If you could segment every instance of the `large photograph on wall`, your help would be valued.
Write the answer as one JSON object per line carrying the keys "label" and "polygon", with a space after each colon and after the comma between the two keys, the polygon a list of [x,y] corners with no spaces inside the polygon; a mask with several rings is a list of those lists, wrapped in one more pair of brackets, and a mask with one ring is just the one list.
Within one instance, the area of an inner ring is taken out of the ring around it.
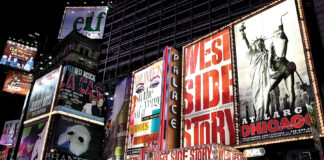
{"label": "large photograph on wall", "polygon": [[314,100],[314,96],[310,82],[309,75],[306,64],[305,56],[300,27],[298,19],[296,4],[294,0],[286,0],[260,13],[254,15],[234,25],[235,44],[238,79],[239,100],[240,112],[240,140],[242,143],[304,134],[311,132],[310,125],[306,109],[306,104],[310,104]]}
{"label": "large photograph on wall", "polygon": [[48,122],[43,120],[30,124],[26,125],[23,130],[18,152],[17,156],[17,160],[40,160],[41,158],[42,151],[43,145],[45,141],[45,135]]}
{"label": "large photograph on wall", "polygon": [[116,159],[123,159],[124,153],[125,142],[127,130],[127,121],[129,105],[130,101],[129,100],[130,96],[131,82],[131,77],[123,79],[115,88],[113,107],[112,114],[109,119],[107,119],[105,130],[106,135],[105,133],[104,147],[103,154],[102,154],[105,159],[111,158]]}
{"label": "large photograph on wall", "polygon": [[230,42],[230,32],[228,27],[204,38],[201,40],[184,47],[184,80],[184,146],[187,147],[215,143],[226,145],[231,145],[235,143],[234,114],[233,96],[232,73]]}
{"label": "large photograph on wall", "polygon": [[54,130],[52,135],[50,147],[56,151],[47,153],[46,154],[46,159],[52,160],[61,159],[88,159],[94,160],[100,157],[102,141],[103,131],[103,127],[99,125],[81,120],[63,115],[55,115],[55,121]]}
{"label": "large photograph on wall", "polygon": [[101,117],[103,109],[104,99],[102,91],[102,88],[95,85],[95,75],[84,70],[70,65],[66,65],[63,69],[63,72],[60,83],[60,87],[57,105],[61,105],[65,107],[85,113],[91,115]]}
{"label": "large photograph on wall", "polygon": [[135,154],[139,154],[139,148],[150,145],[152,148],[158,145],[158,139],[160,118],[160,108],[161,94],[162,86],[161,88],[162,74],[162,65],[163,61],[161,60],[152,64],[141,70],[134,72],[133,75],[132,94],[131,92],[132,99],[130,113],[129,128],[127,142],[127,154],[130,155]]}
{"label": "large photograph on wall", "polygon": [[28,108],[26,118],[27,120],[35,117],[49,112],[53,99],[55,90],[57,85],[60,73],[60,68],[58,68],[37,79],[34,84],[29,101],[28,106]]}

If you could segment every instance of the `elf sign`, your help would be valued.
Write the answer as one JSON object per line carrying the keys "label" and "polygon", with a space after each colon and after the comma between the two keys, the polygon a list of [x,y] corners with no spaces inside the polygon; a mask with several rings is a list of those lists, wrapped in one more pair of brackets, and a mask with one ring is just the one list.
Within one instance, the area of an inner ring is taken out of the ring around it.
{"label": "elf sign", "polygon": [[65,8],[65,12],[63,17],[61,27],[58,38],[62,39],[66,36],[73,30],[75,30],[84,35],[92,39],[101,39],[103,35],[104,27],[106,16],[108,9],[108,7],[104,7],[97,6],[93,7],[67,7]]}

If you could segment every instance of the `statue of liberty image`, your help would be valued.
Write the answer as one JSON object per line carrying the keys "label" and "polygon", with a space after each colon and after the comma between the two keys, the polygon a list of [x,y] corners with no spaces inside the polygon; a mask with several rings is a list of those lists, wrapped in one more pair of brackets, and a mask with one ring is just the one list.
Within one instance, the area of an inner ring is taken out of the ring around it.
{"label": "statue of liberty image", "polygon": [[250,65],[251,89],[252,89],[252,103],[255,110],[255,120],[258,121],[263,120],[265,114],[269,115],[273,115],[273,111],[274,112],[279,110],[279,95],[280,97],[279,83],[283,80],[285,81],[285,85],[288,91],[290,100],[290,105],[293,105],[295,100],[294,87],[294,76],[293,78],[294,69],[290,68],[295,68],[294,63],[290,63],[286,58],[288,39],[284,32],[282,17],[288,13],[286,13],[281,16],[281,23],[278,30],[274,32],[273,41],[275,42],[272,42],[269,50],[266,48],[265,43],[266,38],[263,36],[258,37],[250,44],[245,32],[246,27],[243,22],[239,30],[242,34],[243,39],[248,49],[249,49],[248,54]]}

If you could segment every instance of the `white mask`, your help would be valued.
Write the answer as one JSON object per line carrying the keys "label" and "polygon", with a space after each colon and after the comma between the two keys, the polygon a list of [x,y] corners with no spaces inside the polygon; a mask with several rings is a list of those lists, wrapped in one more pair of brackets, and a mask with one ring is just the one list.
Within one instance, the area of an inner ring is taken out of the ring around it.
{"label": "white mask", "polygon": [[71,127],[65,132],[61,134],[58,141],[58,145],[61,145],[67,142],[68,142],[68,146],[70,151],[77,156],[81,155],[82,154],[88,150],[89,143],[91,139],[90,134],[87,128],[83,126],[79,125],[74,125],[76,126]]}

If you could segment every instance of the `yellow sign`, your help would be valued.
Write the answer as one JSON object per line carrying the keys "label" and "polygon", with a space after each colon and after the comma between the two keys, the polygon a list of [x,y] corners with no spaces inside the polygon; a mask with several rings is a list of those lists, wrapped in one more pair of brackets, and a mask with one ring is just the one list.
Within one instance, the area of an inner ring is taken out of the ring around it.
{"label": "yellow sign", "polygon": [[129,129],[129,134],[137,133],[140,132],[145,131],[149,129],[149,122],[147,121],[148,122],[141,123],[134,125],[130,126]]}

